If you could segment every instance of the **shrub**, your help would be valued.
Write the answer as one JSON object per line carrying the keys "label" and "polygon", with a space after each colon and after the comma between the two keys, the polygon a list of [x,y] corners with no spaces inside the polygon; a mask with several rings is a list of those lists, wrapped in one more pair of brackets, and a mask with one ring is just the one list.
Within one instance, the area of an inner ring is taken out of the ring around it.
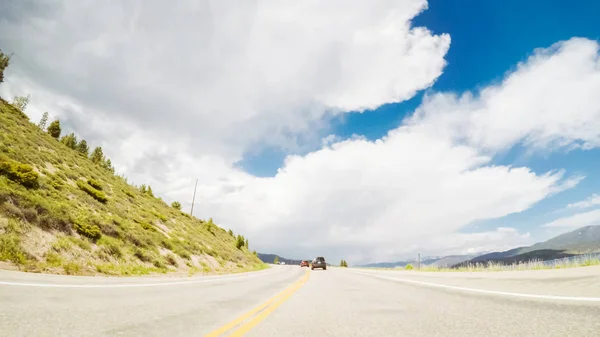
{"label": "shrub", "polygon": [[166,267],[166,266],[162,260],[158,259],[154,261],[153,264],[156,268],[163,269],[167,268]]}
{"label": "shrub", "polygon": [[181,210],[181,206],[182,207],[180,203],[177,201],[175,201],[170,205],[174,208],[178,210]]}
{"label": "shrub", "polygon": [[[72,228],[70,223],[64,219],[52,215],[47,213],[45,213],[38,217],[38,223],[41,228],[45,230],[57,230],[66,233],[71,233]],[[39,214],[39,209],[38,212]]]}
{"label": "shrub", "polygon": [[84,223],[77,222],[74,226],[76,231],[81,235],[86,237],[94,241],[101,239],[102,235],[100,228],[97,226]]}
{"label": "shrub", "polygon": [[103,251],[112,256],[117,258],[121,258],[123,255],[123,253],[121,249],[122,242],[119,240],[110,237],[104,236],[98,240],[97,244],[102,247]]}
{"label": "shrub", "polygon": [[63,252],[70,251],[71,248],[73,244],[67,237],[61,236],[52,244],[52,249],[57,252]]}
{"label": "shrub", "polygon": [[62,257],[58,254],[54,252],[47,252],[46,255],[45,259],[49,266],[54,267],[59,267],[62,263]]}
{"label": "shrub", "polygon": [[165,222],[169,219],[166,216],[157,212],[153,212],[156,217],[158,217],[161,221]]}
{"label": "shrub", "polygon": [[33,169],[30,165],[24,164],[11,160],[6,160],[0,159],[0,175],[4,175],[9,179],[27,188],[38,188],[39,184],[38,180],[39,176]]}
{"label": "shrub", "polygon": [[185,259],[190,259],[191,255],[190,254],[185,248],[179,247],[175,247],[173,250],[174,253]]}
{"label": "shrub", "polygon": [[173,248],[173,246],[171,242],[166,239],[163,239],[161,242],[161,246],[167,249],[172,250]]}
{"label": "shrub", "polygon": [[80,274],[81,270],[81,266],[75,262],[71,262],[64,264],[63,267],[64,270],[67,275],[76,275]]}
{"label": "shrub", "polygon": [[158,230],[152,225],[145,222],[141,222],[140,224],[143,229],[155,232],[156,231]]}
{"label": "shrub", "polygon": [[165,258],[167,262],[168,263],[173,266],[177,267],[178,265],[176,257],[172,254],[167,254]]}
{"label": "shrub", "polygon": [[93,179],[88,179],[87,183],[92,187],[97,190],[102,191],[103,188],[102,188],[101,184],[97,181]]}
{"label": "shrub", "polygon": [[144,249],[136,248],[134,254],[140,261],[146,262],[150,262],[153,260],[153,256],[145,250]]}
{"label": "shrub", "polygon": [[414,268],[412,264],[407,264],[405,267],[406,270],[413,270]]}
{"label": "shrub", "polygon": [[77,180],[77,185],[80,189],[84,191],[98,201],[102,203],[107,203],[108,199],[105,194],[101,191],[99,191],[92,187],[91,185],[84,183],[80,180]]}
{"label": "shrub", "polygon": [[21,265],[25,263],[27,259],[26,253],[22,249],[20,245],[20,238],[14,233],[10,234],[6,234],[0,235],[0,261],[12,261],[13,263]]}
{"label": "shrub", "polygon": [[112,224],[98,221],[94,221],[94,224],[100,229],[103,234],[116,238],[120,238],[121,236],[121,232],[118,227]]}

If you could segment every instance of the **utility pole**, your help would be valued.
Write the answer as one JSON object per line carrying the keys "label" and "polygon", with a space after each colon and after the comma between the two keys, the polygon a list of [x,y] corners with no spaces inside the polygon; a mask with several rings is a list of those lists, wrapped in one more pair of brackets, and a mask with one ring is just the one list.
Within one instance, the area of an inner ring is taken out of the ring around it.
{"label": "utility pole", "polygon": [[193,212],[195,199],[196,191],[198,180],[197,178],[196,181],[193,195],[193,199],[191,207],[190,216],[193,216]]}
{"label": "utility pole", "polygon": [[419,252],[418,254],[417,269],[420,270],[421,262],[421,255]]}

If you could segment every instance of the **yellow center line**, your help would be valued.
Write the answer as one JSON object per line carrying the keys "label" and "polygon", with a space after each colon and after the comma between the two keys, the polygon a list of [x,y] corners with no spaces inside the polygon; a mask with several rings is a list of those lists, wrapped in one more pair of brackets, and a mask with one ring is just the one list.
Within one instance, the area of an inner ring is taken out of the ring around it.
{"label": "yellow center line", "polygon": [[307,282],[310,274],[311,273],[307,272],[302,280],[294,286],[294,288],[285,294],[276,302],[261,312],[252,319],[234,331],[229,335],[232,337],[239,337],[244,335],[250,331],[254,327],[259,323],[265,319],[276,309],[297,291],[303,285]]}
{"label": "yellow center line", "polygon": [[[237,326],[253,316],[257,313],[266,308],[273,303],[278,306],[286,299],[290,297],[299,287],[307,281],[309,275],[309,271],[307,270],[303,278],[295,282],[290,286],[284,290],[258,306],[223,326],[205,335],[205,337],[217,337],[236,327]],[[281,297],[283,300],[278,301]],[[241,336],[240,334],[235,336]]]}

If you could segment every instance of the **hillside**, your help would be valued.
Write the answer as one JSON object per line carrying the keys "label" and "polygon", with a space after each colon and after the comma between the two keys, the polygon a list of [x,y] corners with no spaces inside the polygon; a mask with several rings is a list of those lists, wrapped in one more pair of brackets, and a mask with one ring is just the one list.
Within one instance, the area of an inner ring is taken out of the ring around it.
{"label": "hillside", "polygon": [[482,255],[454,266],[459,267],[467,264],[474,263],[499,262],[509,264],[529,261],[534,260],[550,260],[590,253],[600,252],[600,225],[583,227],[557,236],[548,240],[526,247],[521,247],[501,252],[496,252]]}
{"label": "hillside", "polygon": [[48,134],[56,125],[50,124],[48,131],[29,121],[27,115],[0,99],[0,261],[6,261],[1,266],[29,271],[89,275],[98,274],[127,275],[157,273],[227,273],[259,269],[267,267],[249,248],[248,241],[215,225],[211,220],[201,220],[183,213],[177,204],[170,206],[153,194],[150,186],[131,186],[124,177],[115,175],[109,159],[98,148],[89,155],[87,144],[78,143],[73,134],[61,138]]}

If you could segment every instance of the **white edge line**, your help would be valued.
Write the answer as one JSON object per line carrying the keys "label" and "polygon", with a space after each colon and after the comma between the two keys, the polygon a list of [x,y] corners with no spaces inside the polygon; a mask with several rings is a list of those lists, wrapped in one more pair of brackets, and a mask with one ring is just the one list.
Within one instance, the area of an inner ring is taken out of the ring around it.
{"label": "white edge line", "polygon": [[36,287],[63,288],[117,288],[140,287],[152,287],[176,285],[193,284],[224,281],[245,279],[260,276],[266,274],[256,274],[252,275],[236,276],[224,278],[216,278],[200,280],[181,281],[173,282],[142,283],[138,284],[134,283],[128,284],[63,284],[41,283],[28,283],[20,282],[0,281],[0,285],[13,286]]}
{"label": "white edge line", "polygon": [[355,272],[353,273],[382,279],[393,280],[393,281],[417,284],[428,286],[457,290],[474,292],[487,294],[508,296],[528,298],[546,299],[555,300],[583,301],[588,302],[600,302],[600,298],[596,297],[576,297],[566,296],[546,295],[542,295],[522,293],[515,293],[499,291],[487,290],[445,285],[434,283],[402,279],[359,272]]}

